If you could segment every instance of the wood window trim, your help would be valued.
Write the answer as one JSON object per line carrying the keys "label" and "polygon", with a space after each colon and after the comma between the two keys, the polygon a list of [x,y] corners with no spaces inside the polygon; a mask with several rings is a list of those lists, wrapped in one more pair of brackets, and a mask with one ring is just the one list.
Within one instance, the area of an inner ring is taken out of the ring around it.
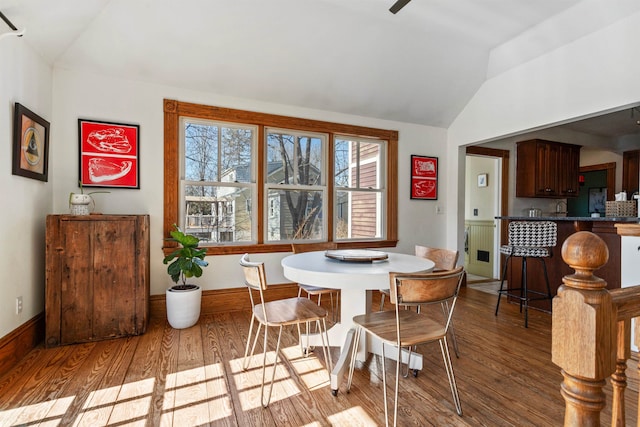
{"label": "wood window trim", "polygon": [[[398,199],[398,131],[373,128],[284,116],[189,103],[164,98],[163,104],[164,118],[164,197],[163,236],[168,237],[175,224],[179,223],[179,156],[180,116],[237,123],[258,125],[258,141],[264,141],[264,131],[266,127],[274,127],[324,133],[328,134],[330,151],[333,146],[333,138],[335,134],[384,140],[388,141],[386,176],[388,184],[386,211],[386,240],[338,243],[338,247],[343,246],[351,248],[370,248],[395,247],[397,243]],[[258,221],[258,243],[249,245],[209,246],[207,250],[207,255],[228,254],[290,252],[290,244],[267,244],[263,243],[264,227],[263,221]],[[264,176],[264,150],[259,149],[257,154],[258,158],[258,176]],[[258,196],[258,218],[262,218],[265,208],[263,198]],[[173,242],[164,240],[163,250],[166,255],[176,247]],[[333,179],[328,179],[328,193],[333,194]],[[332,238],[333,214],[329,218],[330,241]],[[329,177],[333,176],[333,162],[329,161]],[[328,210],[333,213],[333,197],[328,202]],[[262,194],[263,189],[258,188],[258,194]]]}

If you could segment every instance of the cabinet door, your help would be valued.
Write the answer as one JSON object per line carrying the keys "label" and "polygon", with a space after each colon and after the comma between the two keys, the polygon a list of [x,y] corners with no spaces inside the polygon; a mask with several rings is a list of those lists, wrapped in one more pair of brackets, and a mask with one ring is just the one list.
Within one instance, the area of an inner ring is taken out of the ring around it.
{"label": "cabinet door", "polygon": [[622,189],[623,191],[627,191],[629,198],[635,192],[637,192],[639,188],[640,176],[640,150],[635,150],[631,151],[623,152],[623,166]]}
{"label": "cabinet door", "polygon": [[579,147],[562,145],[560,149],[560,154],[558,168],[559,178],[558,187],[560,196],[569,197],[577,197],[579,188],[578,178],[579,172]]}
{"label": "cabinet door", "polygon": [[114,220],[73,221],[62,221],[61,228],[66,254],[63,260],[60,299],[61,299],[60,344],[67,344],[136,334],[136,271],[135,218]]}
{"label": "cabinet door", "polygon": [[538,143],[536,148],[537,162],[536,189],[536,196],[553,196],[558,194],[557,168],[560,152],[559,146],[547,143]]}
{"label": "cabinet door", "polygon": [[60,221],[60,235],[65,255],[61,258],[60,269],[60,342],[55,344],[62,344],[88,341],[92,339],[93,333],[93,307],[92,264],[92,223],[88,221]]}
{"label": "cabinet door", "polygon": [[93,221],[92,273],[91,282],[93,286],[93,330],[94,338],[105,338],[132,335],[136,333],[135,324],[135,310],[137,274],[136,270],[135,218],[128,217],[114,221]]}

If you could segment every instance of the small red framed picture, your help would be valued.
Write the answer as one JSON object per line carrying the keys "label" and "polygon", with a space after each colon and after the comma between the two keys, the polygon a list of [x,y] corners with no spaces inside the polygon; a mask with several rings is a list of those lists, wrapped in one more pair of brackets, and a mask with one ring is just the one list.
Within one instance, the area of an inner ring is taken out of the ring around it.
{"label": "small red framed picture", "polygon": [[438,157],[434,157],[415,155],[411,155],[411,199],[437,200],[438,161]]}
{"label": "small red framed picture", "polygon": [[78,119],[80,163],[80,180],[83,187],[129,188],[134,189],[140,188],[139,181],[139,125],[107,122],[83,119]]}

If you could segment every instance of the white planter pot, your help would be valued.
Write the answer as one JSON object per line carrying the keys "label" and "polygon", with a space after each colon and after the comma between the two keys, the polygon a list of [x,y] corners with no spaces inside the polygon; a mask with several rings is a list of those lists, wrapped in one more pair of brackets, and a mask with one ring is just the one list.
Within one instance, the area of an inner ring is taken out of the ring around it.
{"label": "white planter pot", "polygon": [[87,194],[71,194],[69,199],[70,213],[73,215],[89,215],[89,206],[92,200],[91,196]]}
{"label": "white planter pot", "polygon": [[167,318],[169,323],[173,328],[178,329],[188,328],[196,324],[199,318],[201,309],[201,299],[202,291],[200,286],[194,285],[194,289],[183,290],[175,289],[175,285],[166,290],[166,300]]}

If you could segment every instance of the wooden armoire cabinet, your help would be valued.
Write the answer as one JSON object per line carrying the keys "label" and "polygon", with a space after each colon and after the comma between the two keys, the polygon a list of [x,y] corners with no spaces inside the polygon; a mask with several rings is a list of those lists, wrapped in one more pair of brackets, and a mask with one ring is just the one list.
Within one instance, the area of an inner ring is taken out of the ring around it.
{"label": "wooden armoire cabinet", "polygon": [[63,215],[48,215],[46,221],[46,288],[45,293],[46,347],[143,334],[146,329],[149,317],[149,215],[91,215],[85,216]]}

